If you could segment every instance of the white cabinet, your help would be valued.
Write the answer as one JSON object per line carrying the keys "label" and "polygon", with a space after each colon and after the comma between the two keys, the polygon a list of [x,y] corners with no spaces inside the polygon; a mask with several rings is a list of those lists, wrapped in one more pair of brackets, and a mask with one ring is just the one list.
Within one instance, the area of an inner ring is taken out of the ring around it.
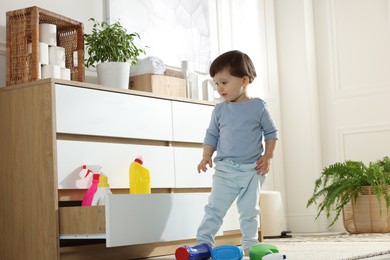
{"label": "white cabinet", "polygon": [[80,179],[79,174],[82,165],[98,165],[102,166],[102,173],[107,176],[111,188],[129,188],[129,175],[128,171],[130,163],[138,156],[142,155],[144,166],[149,169],[151,178],[151,188],[160,188],[175,187],[173,148],[164,146],[139,145],[129,144],[120,144],[108,143],[59,140],[57,140],[57,147],[58,175],[58,189],[72,189],[76,188],[76,181]]}
{"label": "white cabinet", "polygon": [[192,142],[203,143],[206,131],[209,125],[210,120],[212,111],[214,107],[209,105],[204,105],[173,101],[172,104],[173,128],[173,137],[174,141]]}
{"label": "white cabinet", "polygon": [[[72,239],[97,238],[106,239],[106,247],[113,247],[151,243],[193,239],[202,220],[204,215],[204,207],[208,202],[209,192],[197,192],[195,193],[145,194],[112,194],[106,197],[105,203],[105,207],[98,210],[91,209],[94,207],[67,207],[60,209],[60,216],[63,216],[63,225],[64,229],[60,236],[63,239]],[[76,229],[72,229],[72,233],[67,232],[72,224],[71,220],[76,219],[82,223],[92,220],[97,213],[99,221],[88,223],[93,228],[88,230],[84,228]],[[216,235],[222,237],[224,229],[221,228]],[[99,233],[89,233],[88,231],[92,232],[96,231]]]}
{"label": "white cabinet", "polygon": [[201,160],[203,151],[202,148],[178,147],[174,147],[175,165],[175,171],[176,187],[185,188],[211,187],[212,181],[212,176],[214,172],[213,168],[209,169],[205,172],[197,173],[197,166]]}
{"label": "white cabinet", "polygon": [[[104,174],[108,176],[111,188],[129,188],[128,175],[128,168],[133,159],[139,155],[143,155],[145,166],[151,171],[151,188],[172,188],[211,187],[212,169],[205,174],[197,174],[196,167],[203,153],[201,148],[171,146],[171,142],[182,142],[203,143],[204,136],[208,126],[213,106],[140,96],[110,91],[76,87],[72,87],[56,84],[55,91],[56,128],[57,133],[84,136],[92,136],[93,141],[57,140],[58,180],[58,188],[63,189],[75,189],[79,174],[82,165],[100,165]],[[159,141],[157,145],[118,143],[111,143],[110,139],[102,141],[96,137],[137,139]]]}
{"label": "white cabinet", "polygon": [[139,96],[93,89],[72,87],[60,85],[56,84],[55,90],[56,114],[57,132],[64,133],[104,136],[161,140],[172,140],[172,128],[171,101],[155,98],[151,98]]}
{"label": "white cabinet", "polygon": [[[112,195],[107,199],[106,208],[106,243],[108,247],[138,244],[180,240],[194,238],[204,215],[204,207],[207,203],[209,193],[178,193],[174,194],[128,195]],[[217,235],[223,235],[222,229]],[[126,205],[125,209],[122,205]]]}

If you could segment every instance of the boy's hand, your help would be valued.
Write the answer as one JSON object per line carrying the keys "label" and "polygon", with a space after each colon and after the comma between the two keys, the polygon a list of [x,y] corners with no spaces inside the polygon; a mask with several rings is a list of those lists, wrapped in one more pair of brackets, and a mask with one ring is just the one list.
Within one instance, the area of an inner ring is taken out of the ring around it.
{"label": "boy's hand", "polygon": [[206,172],[207,170],[207,166],[208,164],[210,168],[214,167],[212,165],[212,161],[211,157],[209,158],[203,158],[199,164],[197,168],[199,174],[200,173],[202,172],[200,171]]}
{"label": "boy's hand", "polygon": [[259,158],[257,162],[257,168],[256,166],[257,174],[263,175],[262,176],[266,175],[269,171],[270,162],[272,157],[266,154],[265,154]]}

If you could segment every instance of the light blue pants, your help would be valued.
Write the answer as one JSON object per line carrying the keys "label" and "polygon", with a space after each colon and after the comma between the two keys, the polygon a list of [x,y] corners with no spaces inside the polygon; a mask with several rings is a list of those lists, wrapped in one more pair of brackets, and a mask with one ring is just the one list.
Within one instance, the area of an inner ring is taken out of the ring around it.
{"label": "light blue pants", "polygon": [[206,243],[213,246],[215,241],[215,236],[223,222],[223,218],[235,199],[237,198],[237,207],[239,215],[240,227],[242,234],[242,238],[241,243],[243,250],[247,249],[259,243],[258,238],[259,216],[260,211],[259,202],[260,190],[265,180],[265,176],[258,175],[255,169],[257,163],[249,164],[241,164],[231,161],[225,161],[216,162],[215,171],[212,188],[208,203],[205,207],[205,215],[198,229],[197,236],[197,244]]}

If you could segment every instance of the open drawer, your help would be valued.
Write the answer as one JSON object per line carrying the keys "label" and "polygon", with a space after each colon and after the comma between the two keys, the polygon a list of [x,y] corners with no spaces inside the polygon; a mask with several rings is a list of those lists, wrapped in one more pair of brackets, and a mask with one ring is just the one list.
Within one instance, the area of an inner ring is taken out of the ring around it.
{"label": "open drawer", "polygon": [[[204,208],[208,199],[209,193],[179,193],[139,195],[121,194],[110,195],[106,197],[106,206],[78,207],[68,207],[60,208],[60,239],[83,239],[106,238],[106,247],[111,247],[140,244],[190,239],[194,239],[198,227],[204,215]],[[216,235],[222,235],[222,231]]]}
{"label": "open drawer", "polygon": [[92,206],[90,207],[59,207],[59,219],[60,239],[99,239],[106,238],[106,225],[105,206]]}

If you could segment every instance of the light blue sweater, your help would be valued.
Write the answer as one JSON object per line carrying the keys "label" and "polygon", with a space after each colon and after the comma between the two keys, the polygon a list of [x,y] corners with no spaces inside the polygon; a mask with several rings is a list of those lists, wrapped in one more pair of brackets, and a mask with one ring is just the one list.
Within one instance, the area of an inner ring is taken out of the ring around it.
{"label": "light blue sweater", "polygon": [[204,143],[212,146],[216,149],[217,153],[214,161],[218,161],[226,159],[234,161],[238,163],[246,164],[256,162],[263,153],[263,140],[274,139],[278,139],[278,131],[264,101],[259,98],[253,98],[246,102],[221,102],[216,105],[212,113],[210,124],[206,132]]}

